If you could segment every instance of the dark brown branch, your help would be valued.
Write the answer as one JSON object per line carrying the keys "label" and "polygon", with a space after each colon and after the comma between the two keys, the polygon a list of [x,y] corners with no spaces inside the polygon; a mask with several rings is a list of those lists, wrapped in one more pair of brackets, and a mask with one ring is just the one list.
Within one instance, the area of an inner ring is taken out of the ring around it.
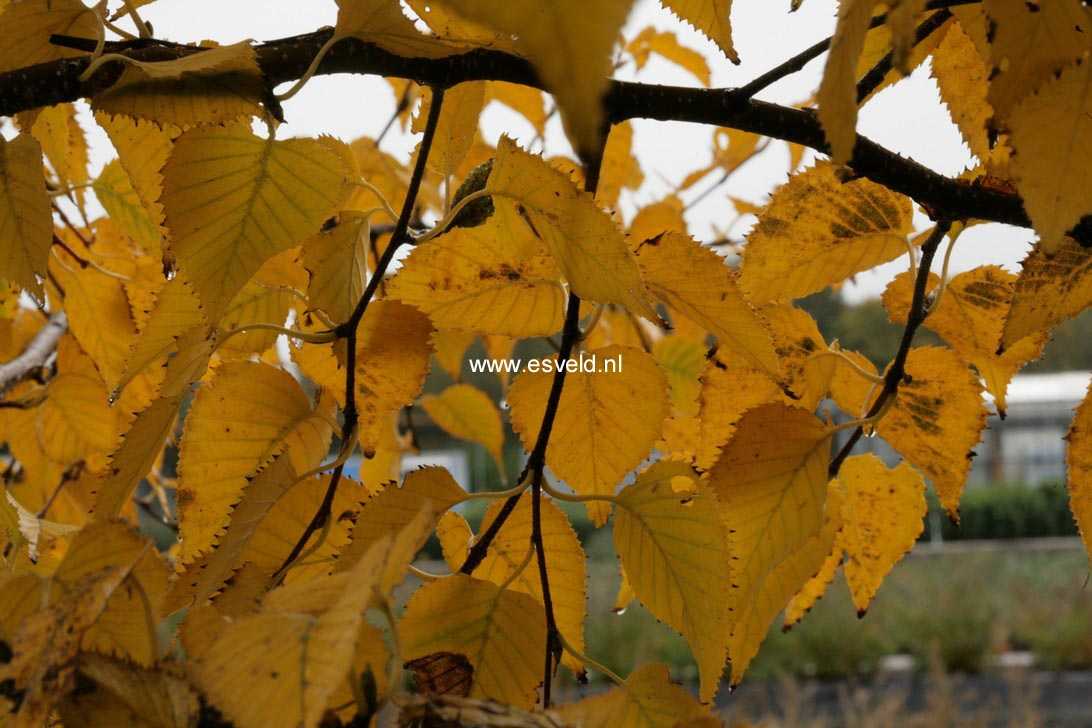
{"label": "dark brown branch", "polygon": [[38,375],[44,368],[49,357],[55,352],[59,339],[67,328],[67,318],[63,311],[53,315],[31,341],[23,352],[9,362],[0,366],[0,396],[17,383]]}
{"label": "dark brown branch", "polygon": [[[397,250],[407,239],[408,228],[416,203],[416,199],[425,170],[428,156],[438,126],[444,92],[443,88],[433,88],[433,95],[415,166],[408,186],[403,207],[389,243],[350,318],[336,329],[339,337],[346,340],[345,404],[341,435],[342,447],[353,447],[348,444],[350,438],[355,438],[359,416],[355,396],[357,329],[370,301],[378,288]],[[277,573],[281,576],[299,555],[312,535],[324,526],[330,516],[333,503],[344,468],[344,462],[336,467],[318,510]]]}
{"label": "dark brown branch", "polygon": [[[894,66],[894,49],[887,52],[858,82],[856,91],[858,104],[862,103],[882,84],[884,79]],[[934,13],[924,21],[915,29],[914,38],[914,46],[918,45],[933,33],[940,29],[953,15],[949,9],[945,8]]]}
{"label": "dark brown branch", "polygon": [[[804,145],[824,153],[829,152],[823,130],[812,112],[749,99],[743,100],[737,89],[701,89],[612,81],[604,101],[611,122],[640,118],[724,126]],[[854,172],[917,200],[937,219],[977,219],[1031,227],[1019,195],[940,175],[859,135],[850,164]],[[542,88],[542,84],[527,60],[496,51],[484,49],[438,59],[404,58],[354,38],[337,42],[319,65],[317,74],[360,73],[408,78],[424,85],[447,88],[468,80],[498,80]],[[113,84],[123,71],[119,63],[108,63],[84,83],[77,78],[87,65],[86,57],[53,61],[0,74],[0,116],[10,116],[17,112],[91,96]],[[300,78],[331,33],[327,30],[269,42],[255,48],[268,84],[275,85]],[[160,46],[131,50],[128,55],[142,61],[171,60],[196,51]],[[1083,243],[1092,243],[1092,216],[1085,217],[1070,234]],[[972,0],[945,0],[928,4],[935,9],[967,4]]]}
{"label": "dark brown branch", "polygon": [[[929,311],[926,299],[926,292],[930,269],[939,245],[951,227],[952,222],[948,220],[941,220],[921,247],[921,256],[915,280],[912,300],[899,348],[884,376],[884,385],[879,395],[873,403],[865,417],[870,418],[878,414],[895,394],[906,373],[905,368],[915,334],[928,315]],[[842,464],[863,435],[864,427],[858,426],[831,462],[828,471],[830,478],[836,477]]]}

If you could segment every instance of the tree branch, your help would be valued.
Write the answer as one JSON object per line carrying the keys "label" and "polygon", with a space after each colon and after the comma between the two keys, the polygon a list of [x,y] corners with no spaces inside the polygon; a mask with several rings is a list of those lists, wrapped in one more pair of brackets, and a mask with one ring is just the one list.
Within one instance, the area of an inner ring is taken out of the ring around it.
{"label": "tree branch", "polygon": [[[905,373],[905,367],[915,334],[928,315],[929,309],[926,300],[926,292],[930,268],[940,243],[948,232],[952,224],[951,220],[941,220],[921,247],[921,258],[914,284],[913,296],[899,349],[884,375],[884,386],[866,415],[866,419],[876,416],[896,393]],[[836,477],[842,464],[863,435],[864,427],[858,425],[831,462],[827,472],[830,478]]]}
{"label": "tree branch", "polygon": [[48,359],[56,350],[59,339],[67,328],[66,314],[62,311],[53,315],[31,341],[23,352],[7,363],[0,365],[0,396],[16,384],[37,375],[45,366]]}
{"label": "tree branch", "polygon": [[[639,118],[725,126],[807,146],[823,153],[830,152],[822,129],[814,112],[748,99],[742,101],[738,89],[724,88],[709,89],[653,85],[612,80],[604,101],[610,123]],[[937,219],[977,219],[1032,227],[1019,195],[944,176],[858,135],[851,163],[854,172],[917,200]],[[542,83],[527,60],[487,48],[445,58],[405,58],[350,37],[335,44],[319,64],[316,74],[356,73],[408,78],[422,84],[446,88],[468,80],[498,80],[542,88]],[[106,64],[85,83],[77,79],[87,65],[87,57],[52,61],[0,74],[0,116],[95,95],[115,82],[123,69],[119,63]],[[256,47],[257,57],[267,82],[272,86],[300,78],[332,31],[322,31],[271,41]],[[144,61],[172,60],[200,50],[157,45],[126,51],[131,58]],[[1084,245],[1092,244],[1092,216],[1087,216],[1069,233]],[[943,0],[929,3],[935,9],[967,4],[973,0]]]}

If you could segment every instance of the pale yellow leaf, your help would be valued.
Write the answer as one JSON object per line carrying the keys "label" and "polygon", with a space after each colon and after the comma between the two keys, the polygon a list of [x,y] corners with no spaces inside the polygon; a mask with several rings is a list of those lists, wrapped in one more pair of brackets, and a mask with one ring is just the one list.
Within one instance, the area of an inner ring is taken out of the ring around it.
{"label": "pale yellow leaf", "polygon": [[740,292],[735,274],[715,252],[702,246],[685,234],[668,233],[644,242],[637,247],[638,261],[653,295],[715,336],[723,347],[734,351],[775,381],[780,381],[778,358],[765,325]]}
{"label": "pale yellow leaf", "polygon": [[608,208],[616,208],[622,189],[637,190],[644,181],[644,174],[633,152],[634,142],[634,131],[631,121],[624,121],[612,126],[604,151],[599,180],[596,190],[595,199],[602,205]]}
{"label": "pale yellow leaf", "polygon": [[[427,162],[427,167],[446,179],[455,174],[472,146],[479,119],[485,104],[485,81],[472,81],[453,86],[444,93],[440,115]],[[431,103],[431,94],[423,100],[410,130],[416,133],[423,132]]]}
{"label": "pale yellow leaf", "polygon": [[760,214],[758,223],[747,236],[739,282],[754,303],[799,298],[822,290],[854,274],[894,259],[907,251],[907,236],[912,230],[912,205],[911,200],[865,178],[842,183],[833,164],[821,163],[792,176],[788,183],[780,187]]}
{"label": "pale yellow leaf", "polygon": [[733,44],[730,17],[732,0],[661,0],[661,4],[718,46],[729,60],[737,65],[740,61]]}
{"label": "pale yellow leaf", "polygon": [[347,321],[366,287],[366,272],[367,249],[370,242],[369,218],[360,211],[348,210],[340,212],[332,227],[327,226],[304,241],[302,245],[302,262],[310,274],[307,291],[310,305],[325,312],[332,321],[339,322]]}
{"label": "pale yellow leaf", "polygon": [[[567,373],[546,453],[546,466],[575,491],[584,494],[612,494],[627,473],[635,469],[648,455],[660,434],[669,410],[667,377],[651,356],[636,348],[610,344],[567,362]],[[512,383],[508,398],[513,429],[520,434],[525,450],[531,452],[538,437],[554,376],[545,363],[552,369],[557,358],[543,359],[540,372],[527,369],[519,374]],[[610,513],[609,503],[591,501],[587,503],[590,515],[597,525],[605,523]],[[606,370],[608,363],[621,365],[614,372]],[[582,366],[588,371],[570,371]]]}
{"label": "pale yellow leaf", "polygon": [[[437,327],[450,330],[523,337],[551,335],[561,329],[564,320],[565,294],[559,280],[560,274],[554,261],[546,254],[524,255],[519,252],[520,245],[501,229],[494,217],[474,228],[456,228],[415,248],[389,285],[389,295],[419,308],[430,316]],[[534,240],[531,230],[522,224],[515,231],[525,239]]]}
{"label": "pale yellow leaf", "polygon": [[186,277],[209,312],[209,319],[217,320],[224,307],[268,258],[298,245],[335,212],[349,183],[343,159],[318,140],[297,138],[280,141],[258,137],[244,126],[196,128],[179,136],[163,171],[162,203],[171,237],[170,247]]}
{"label": "pale yellow leaf", "polygon": [[[48,107],[39,110],[30,131],[39,141],[61,187],[82,185],[88,182],[88,147],[87,140],[77,118],[75,105],[66,103]],[[81,191],[77,189],[73,191],[77,201],[82,201]]]}
{"label": "pale yellow leaf", "polygon": [[993,110],[986,98],[989,87],[989,68],[961,24],[953,23],[932,56],[931,74],[937,83],[941,97],[951,117],[971,152],[980,160],[984,161],[989,158],[991,149],[987,126],[993,115]]}
{"label": "pale yellow leaf", "polygon": [[857,67],[877,0],[841,0],[838,12],[838,20],[818,93],[818,116],[829,144],[831,157],[835,165],[842,166],[851,160],[856,140],[857,102]]}
{"label": "pale yellow leaf", "polygon": [[0,15],[0,24],[5,30],[4,42],[0,47],[0,72],[8,71],[62,58],[85,55],[84,52],[50,43],[50,37],[55,34],[68,35],[86,38],[96,38],[100,26],[91,9],[78,0],[25,0],[8,4]]}
{"label": "pale yellow leaf", "polygon": [[509,137],[502,137],[498,145],[496,159],[486,187],[492,196],[499,230],[523,244],[526,226],[544,242],[574,292],[583,299],[621,305],[654,321],[656,317],[650,305],[637,263],[625,243],[621,231],[608,214],[597,206],[591,196],[577,189],[568,175],[552,167],[540,157],[521,150]]}
{"label": "pale yellow leaf", "polygon": [[637,598],[657,618],[683,635],[696,659],[701,682],[700,697],[705,703],[714,697],[725,662],[728,606],[728,582],[732,565],[726,557],[726,538],[715,495],[684,462],[660,461],[639,474],[636,483],[619,492],[614,527],[615,546]]}

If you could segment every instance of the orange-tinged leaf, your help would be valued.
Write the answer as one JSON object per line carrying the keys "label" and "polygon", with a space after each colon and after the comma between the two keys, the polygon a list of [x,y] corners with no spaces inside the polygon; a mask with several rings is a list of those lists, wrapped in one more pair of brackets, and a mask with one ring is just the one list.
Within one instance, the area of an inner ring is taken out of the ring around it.
{"label": "orange-tinged leaf", "polygon": [[869,180],[859,179],[842,184],[834,164],[820,163],[792,176],[788,183],[779,188],[759,216],[759,222],[747,236],[739,282],[754,303],[799,298],[819,291],[856,273],[894,259],[907,251],[907,237],[912,227],[912,205],[910,199]]}
{"label": "orange-tinged leaf", "polygon": [[46,193],[41,147],[35,138],[25,133],[10,140],[0,140],[0,257],[4,261],[1,271],[4,277],[17,283],[40,299],[42,291],[35,274],[45,275],[52,238],[52,216],[50,199]]}
{"label": "orange-tinged leaf", "polygon": [[180,559],[186,563],[213,545],[227,523],[231,507],[238,501],[250,477],[285,449],[292,432],[308,421],[312,413],[311,403],[289,373],[265,364],[246,361],[230,361],[221,366],[210,381],[199,389],[187,416],[179,453],[177,498],[181,541]]}
{"label": "orange-tinged leaf", "polygon": [[[86,138],[76,116],[76,107],[72,104],[59,104],[38,110],[36,118],[31,128],[31,132],[40,142],[44,153],[62,188],[69,186],[77,187],[88,182],[88,147]],[[82,193],[77,189],[75,193],[78,202],[82,202]]]}
{"label": "orange-tinged leaf", "polygon": [[388,535],[379,540],[354,567],[347,579],[340,580],[342,589],[333,603],[316,615],[303,611],[279,611],[271,605],[257,614],[241,618],[229,625],[196,665],[193,674],[197,683],[227,718],[242,728],[315,727],[319,724],[330,699],[352,664],[364,621],[364,612],[383,573],[383,564],[390,554],[392,537]]}
{"label": "orange-tinged leaf", "polygon": [[656,54],[693,74],[703,85],[708,86],[710,82],[710,69],[705,57],[699,52],[678,42],[676,34],[669,31],[659,31],[652,25],[643,30],[628,43],[626,50],[633,55],[638,71],[644,67],[652,53]]}
{"label": "orange-tinged leaf", "polygon": [[243,126],[195,128],[179,136],[163,171],[163,191],[160,199],[171,235],[170,247],[186,277],[209,312],[210,319],[217,320],[224,307],[266,260],[299,244],[336,211],[349,181],[344,159],[317,139],[262,139]]}
{"label": "orange-tinged leaf", "polygon": [[389,413],[413,402],[420,392],[429,369],[429,360],[432,353],[431,337],[433,328],[429,318],[417,309],[394,300],[372,301],[362,318],[357,334],[355,399],[360,416],[359,440],[365,456],[369,457],[375,452],[381,427]]}
{"label": "orange-tinged leaf", "polygon": [[636,260],[626,245],[621,231],[608,214],[597,206],[591,196],[577,189],[568,175],[552,167],[540,157],[521,150],[509,137],[503,137],[498,144],[496,159],[486,187],[492,196],[495,208],[494,216],[503,235],[512,237],[523,245],[522,255],[534,249],[524,242],[528,226],[536,238],[541,238],[574,292],[583,299],[620,305],[655,321]]}
{"label": "orange-tinged leaf", "polygon": [[721,448],[735,430],[736,424],[746,411],[765,403],[782,400],[783,394],[779,387],[765,375],[745,363],[740,357],[718,353],[706,360],[702,375],[699,399],[699,441],[694,465],[706,471],[714,464]]}
{"label": "orange-tinged leaf", "polygon": [[38,410],[36,433],[43,451],[53,460],[66,466],[95,454],[104,454],[112,449],[117,439],[120,412],[110,408],[105,387],[93,364],[71,336],[64,335],[58,345],[57,365],[58,373],[47,385],[47,398]]}
{"label": "orange-tinged leaf", "polygon": [[932,56],[931,73],[937,83],[941,97],[952,119],[971,152],[981,161],[989,159],[991,149],[987,126],[993,115],[993,109],[987,100],[989,85],[989,69],[974,43],[960,23],[953,23]]}
{"label": "orange-tinged leaf", "polygon": [[455,382],[461,382],[464,357],[468,348],[474,343],[476,336],[472,333],[447,330],[438,330],[433,334],[432,343],[435,348],[434,357],[443,370],[449,374]]}
{"label": "orange-tinged leaf", "polygon": [[438,395],[426,395],[419,403],[436,425],[453,437],[481,444],[494,459],[500,472],[504,470],[503,456],[504,432],[499,411],[486,393],[471,385],[457,384],[447,388]]}
{"label": "orange-tinged leaf", "polygon": [[540,134],[544,133],[547,120],[547,115],[543,93],[537,88],[499,81],[488,81],[487,86],[488,96],[493,100],[505,105],[525,118],[535,129]]}
{"label": "orange-tinged leaf", "polygon": [[[1092,204],[1087,193],[1092,182],[1092,62],[1086,56],[1085,60],[1064,69],[1022,100],[1013,110],[1009,119],[1013,155],[1012,166],[1016,184],[1045,254],[1051,255],[1058,250],[1067,231],[1092,211]],[[1085,15],[1088,32],[1092,32],[1092,16]]]}
{"label": "orange-tinged leaf", "polygon": [[622,686],[616,687],[603,694],[585,698],[577,702],[562,706],[557,711],[564,721],[576,728],[675,728],[681,719],[705,717],[710,710],[671,680],[666,665],[652,664],[634,671]]}
{"label": "orange-tinged leaf", "polygon": [[542,660],[530,658],[543,652],[546,642],[546,621],[544,608],[535,598],[511,589],[503,590],[493,583],[460,574],[425,584],[415,592],[398,624],[399,633],[403,640],[403,660],[410,661],[440,652],[464,655],[474,670],[469,697],[495,700],[518,707],[529,708],[536,702],[536,689],[542,677]]}
{"label": "orange-tinged leaf", "polygon": [[[575,491],[584,494],[613,494],[625,475],[637,467],[648,455],[660,435],[669,410],[667,377],[653,358],[639,349],[616,344],[592,351],[580,359],[570,359],[572,369],[582,365],[599,371],[568,371],[546,453],[546,466]],[[531,452],[538,437],[554,376],[552,369],[557,358],[541,360],[541,371],[524,370],[512,382],[508,398],[513,429],[520,434],[525,450]],[[610,513],[609,503],[591,501],[587,503],[590,516],[599,525],[605,523]],[[603,371],[608,361],[622,363],[617,372]]]}
{"label": "orange-tinged leaf", "polygon": [[99,728],[130,726],[153,726],[157,728],[188,728],[197,718],[200,708],[198,697],[187,681],[164,670],[144,669],[121,661],[84,653],[80,658],[79,673],[94,683],[96,690],[89,692],[75,691],[59,708],[61,719],[67,724],[83,724]]}
{"label": "orange-tinged leaf", "polygon": [[920,474],[903,461],[894,469],[889,468],[873,454],[850,457],[841,465],[836,482],[842,496],[843,532],[838,545],[846,551],[845,572],[853,601],[859,615],[863,615],[886,575],[903,556],[910,551],[923,530],[923,519],[928,511],[924,494],[925,484]]}
{"label": "orange-tinged leaf", "polygon": [[634,132],[631,121],[625,121],[612,126],[604,151],[599,180],[594,198],[602,205],[608,208],[617,207],[621,189],[637,190],[644,181],[644,174],[633,152]]}
{"label": "orange-tinged leaf", "polygon": [[714,494],[684,462],[660,461],[639,474],[636,483],[622,490],[618,495],[614,527],[615,546],[637,598],[657,618],[683,635],[696,659],[701,682],[700,697],[704,703],[713,699],[724,666],[726,651],[728,592],[725,586],[729,579],[732,564],[725,558],[726,537]]}
{"label": "orange-tinged leaf", "polygon": [[842,0],[838,12],[838,21],[818,93],[818,116],[831,149],[831,156],[835,165],[842,166],[851,160],[856,140],[857,100],[856,88],[858,59],[861,54],[876,5],[876,0]]}
{"label": "orange-tinged leaf", "polygon": [[1017,278],[1010,308],[1001,337],[1001,349],[1007,348],[1032,333],[1050,329],[1069,318],[1075,317],[1092,304],[1092,249],[1083,247],[1070,238],[1065,238],[1053,256],[1048,255],[1041,244],[1037,244],[1022,264],[1022,270]]}
{"label": "orange-tinged leaf", "polygon": [[[546,254],[522,255],[518,245],[498,224],[495,217],[474,228],[457,228],[414,248],[388,287],[389,295],[416,307],[428,314],[438,328],[459,331],[522,337],[551,335],[561,329],[564,319],[565,295],[556,263]],[[525,239],[534,241],[532,232],[522,223],[515,231]]]}
{"label": "orange-tinged leaf", "polygon": [[162,126],[173,125],[184,129],[197,124],[222,124],[242,117],[259,116],[264,112],[260,104],[265,92],[265,84],[252,43],[248,40],[188,54],[176,59],[156,62],[128,61],[119,79],[107,89],[94,96],[92,105],[95,110],[114,115],[123,115],[133,119],[152,121]]}
{"label": "orange-tinged leaf", "polygon": [[631,221],[628,233],[629,238],[634,241],[641,242],[669,232],[687,234],[687,225],[683,213],[683,205],[677,196],[669,196],[663,200],[643,207],[638,211]]}
{"label": "orange-tinged leaf", "polygon": [[[784,613],[783,631],[787,631],[796,625],[814,606],[825,593],[833,581],[839,567],[843,565],[844,552],[841,543],[842,531],[835,536],[833,547],[817,573],[802,586],[789,602]],[[841,518],[840,512],[836,517]]]}
{"label": "orange-tinged leaf", "polygon": [[806,410],[774,402],[749,410],[738,423],[736,430],[710,472],[709,483],[719,499],[721,515],[728,529],[728,550],[732,557],[729,597],[729,658],[732,663],[732,683],[737,685],[776,615],[816,572],[831,549],[833,533],[820,554],[816,552],[825,520],[831,431]]}
{"label": "orange-tinged leaf", "polygon": [[1066,458],[1070,506],[1087,552],[1092,556],[1092,403],[1092,385],[1077,410],[1065,437],[1068,444]]}
{"label": "orange-tinged leaf", "polygon": [[642,243],[637,249],[638,259],[648,285],[654,296],[714,335],[723,346],[739,354],[775,381],[780,381],[778,360],[768,332],[762,321],[741,294],[734,274],[717,254],[701,245],[685,234],[668,233]]}
{"label": "orange-tinged leaf", "polygon": [[736,64],[741,62],[733,45],[730,18],[732,0],[661,0],[662,5],[717,45],[729,60]]}
{"label": "orange-tinged leaf", "polygon": [[405,14],[398,0],[337,0],[338,14],[335,32],[336,37],[353,36],[401,56],[437,58],[472,49],[456,43],[451,43],[423,34]]}
{"label": "orange-tinged leaf", "polygon": [[680,335],[662,337],[653,344],[652,354],[667,374],[671,390],[671,396],[675,412],[686,415],[698,413],[697,399],[701,386],[700,379],[705,361],[706,349],[703,342],[697,339]]}
{"label": "orange-tinged leaf", "polygon": [[[516,50],[527,55],[546,88],[556,99],[574,146],[581,154],[594,155],[599,147],[600,125],[603,120],[602,97],[606,90],[611,52],[632,5],[632,0],[526,0],[517,4],[499,0],[443,0],[441,4],[449,7],[459,14],[505,35],[514,36]],[[559,45],[558,38],[569,39],[567,43]]]}

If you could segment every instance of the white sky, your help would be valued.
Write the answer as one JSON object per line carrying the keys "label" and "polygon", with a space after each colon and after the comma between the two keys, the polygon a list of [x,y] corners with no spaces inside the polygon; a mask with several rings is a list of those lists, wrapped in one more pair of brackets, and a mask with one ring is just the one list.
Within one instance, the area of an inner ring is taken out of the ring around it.
{"label": "white sky", "polygon": [[[638,0],[624,33],[629,38],[648,25],[676,31],[681,42],[702,52],[710,61],[714,86],[741,85],[833,32],[835,0],[807,0],[796,14],[787,13],[789,0],[735,0],[732,18],[734,38],[742,63],[736,67],[721,56],[713,44],[660,8],[656,0]],[[177,41],[193,41],[209,38],[225,44],[248,38],[266,40],[298,34],[335,23],[336,7],[332,0],[158,0],[140,11],[153,25],[157,36]],[[939,98],[927,68],[920,68],[909,78],[878,94],[861,113],[858,130],[881,144],[948,176],[960,173],[971,159]],[[287,123],[280,136],[332,134],[346,140],[379,133],[393,112],[395,100],[388,84],[376,77],[341,75],[314,77],[299,94],[285,104]],[[672,189],[688,172],[709,163],[712,129],[703,126],[637,120],[635,124],[635,149],[646,173],[646,182],[633,198],[638,205],[657,200]],[[761,204],[773,187],[787,179],[788,155],[785,145],[776,143],[759,158],[749,162],[732,180],[687,211],[691,232],[699,239],[727,226],[736,216],[729,195]],[[986,263],[998,263],[1015,272],[1033,240],[1031,231],[993,224],[975,227],[962,235],[952,258],[951,273]],[[817,86],[825,56],[763,92],[760,99],[792,104],[809,97]],[[638,75],[630,68],[620,70],[619,78],[652,83],[696,85],[694,77],[655,56]],[[849,301],[879,295],[888,280],[907,266],[904,258],[865,274],[844,290]],[[493,142],[502,132],[527,141],[533,132],[519,117],[493,106],[482,119],[485,137]],[[384,141],[384,149],[407,158],[417,141],[392,129]],[[112,155],[106,136],[96,129],[91,138],[93,166],[100,166]],[[547,130],[547,149],[565,149],[560,123]],[[738,238],[754,218],[747,218],[730,232]],[[684,202],[706,188],[701,185],[682,194]],[[920,214],[919,230],[929,223]]]}

